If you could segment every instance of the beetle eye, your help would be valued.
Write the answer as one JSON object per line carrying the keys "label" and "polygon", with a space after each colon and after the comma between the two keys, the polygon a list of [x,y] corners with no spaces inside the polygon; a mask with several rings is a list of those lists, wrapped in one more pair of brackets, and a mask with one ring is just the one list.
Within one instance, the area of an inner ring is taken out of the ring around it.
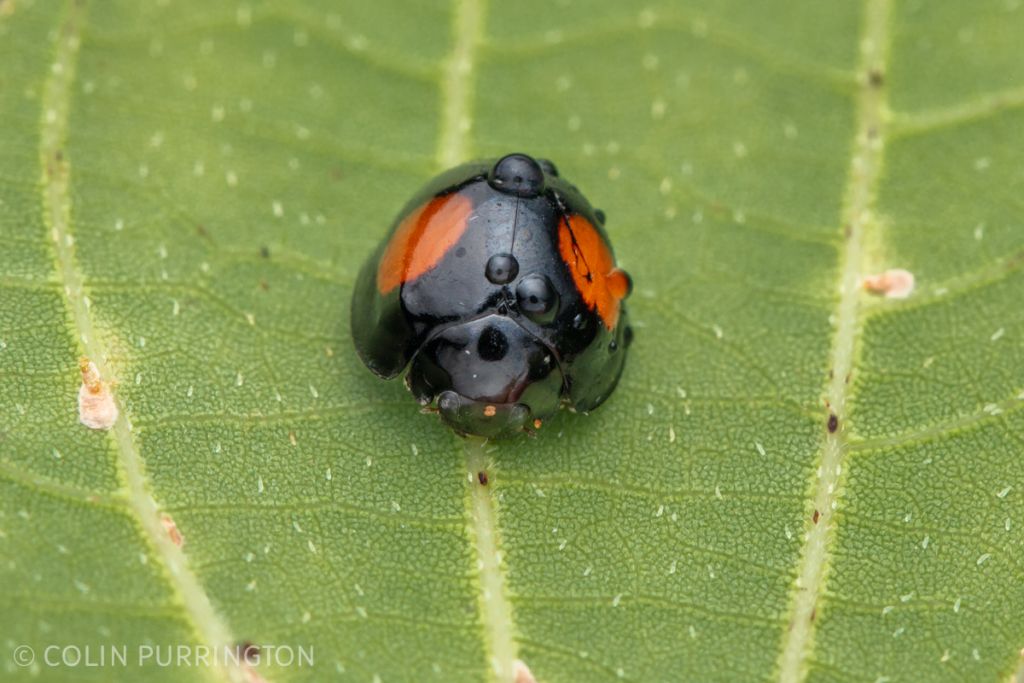
{"label": "beetle eye", "polygon": [[533,274],[522,279],[515,290],[520,310],[533,320],[537,322],[547,322],[553,319],[557,310],[559,296],[551,282],[545,275]]}

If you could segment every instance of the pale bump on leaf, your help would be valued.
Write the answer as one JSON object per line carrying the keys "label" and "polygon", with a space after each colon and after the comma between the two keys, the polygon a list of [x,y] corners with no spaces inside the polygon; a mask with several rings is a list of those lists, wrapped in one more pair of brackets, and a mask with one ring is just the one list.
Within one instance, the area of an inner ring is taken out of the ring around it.
{"label": "pale bump on leaf", "polygon": [[111,389],[111,383],[101,378],[95,363],[82,356],[79,365],[82,381],[78,394],[78,403],[79,421],[91,429],[109,430],[117,420],[119,411]]}
{"label": "pale bump on leaf", "polygon": [[915,285],[915,278],[912,272],[903,269],[890,269],[881,273],[864,276],[862,280],[863,286],[868,292],[894,299],[905,299],[913,292]]}

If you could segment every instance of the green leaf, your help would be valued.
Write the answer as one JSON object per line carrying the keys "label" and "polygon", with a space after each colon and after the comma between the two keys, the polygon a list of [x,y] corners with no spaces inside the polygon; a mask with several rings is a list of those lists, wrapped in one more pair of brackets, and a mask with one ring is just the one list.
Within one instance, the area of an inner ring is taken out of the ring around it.
{"label": "green leaf", "polygon": [[[125,2],[0,0],[0,378],[0,666],[5,680],[242,680],[253,668],[268,681],[509,681],[517,658],[541,681],[1005,681],[1014,675],[1024,637],[1024,466],[1024,232],[1020,135],[1024,121],[1024,15],[1017,0],[973,2],[548,2]],[[409,195],[445,165],[517,149],[551,158],[606,214],[619,259],[637,282],[629,307],[638,333],[619,391],[591,416],[560,414],[536,438],[485,446],[460,440],[417,409],[399,382],[380,383],[356,359],[346,327],[354,275]],[[110,430],[87,428],[78,417],[81,356],[93,362],[119,413]],[[141,647],[205,646],[219,654],[244,642],[262,645],[262,664],[139,661]],[[912,272],[917,288],[904,300],[867,293],[860,279],[892,269]],[[273,656],[273,648],[308,648],[313,664]],[[72,666],[75,651],[105,666]]]}

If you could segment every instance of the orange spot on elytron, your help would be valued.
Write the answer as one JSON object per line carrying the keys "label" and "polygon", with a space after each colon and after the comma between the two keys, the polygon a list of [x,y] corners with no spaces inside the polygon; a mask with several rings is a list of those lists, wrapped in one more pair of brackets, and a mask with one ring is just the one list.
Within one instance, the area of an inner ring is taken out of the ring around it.
{"label": "orange spot on elytron", "polygon": [[460,194],[456,193],[434,198],[404,218],[387,245],[379,263],[377,274],[377,287],[382,294],[386,294],[405,282],[416,279],[436,266],[464,233],[473,205],[471,200]]}
{"label": "orange spot on elytron", "polygon": [[596,228],[583,216],[575,214],[561,223],[559,231],[559,250],[573,277],[576,286],[588,306],[597,312],[605,326],[611,331],[618,322],[621,301],[629,294],[630,282],[628,275],[623,270],[616,268],[611,250]]}

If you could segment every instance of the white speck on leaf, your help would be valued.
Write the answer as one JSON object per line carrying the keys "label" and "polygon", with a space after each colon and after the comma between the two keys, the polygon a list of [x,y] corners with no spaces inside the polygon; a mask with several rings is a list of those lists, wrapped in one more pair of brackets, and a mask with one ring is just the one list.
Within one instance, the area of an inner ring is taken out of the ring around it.
{"label": "white speck on leaf", "polygon": [[252,18],[252,12],[250,6],[246,4],[241,4],[236,9],[236,23],[241,27],[247,27],[251,24]]}

